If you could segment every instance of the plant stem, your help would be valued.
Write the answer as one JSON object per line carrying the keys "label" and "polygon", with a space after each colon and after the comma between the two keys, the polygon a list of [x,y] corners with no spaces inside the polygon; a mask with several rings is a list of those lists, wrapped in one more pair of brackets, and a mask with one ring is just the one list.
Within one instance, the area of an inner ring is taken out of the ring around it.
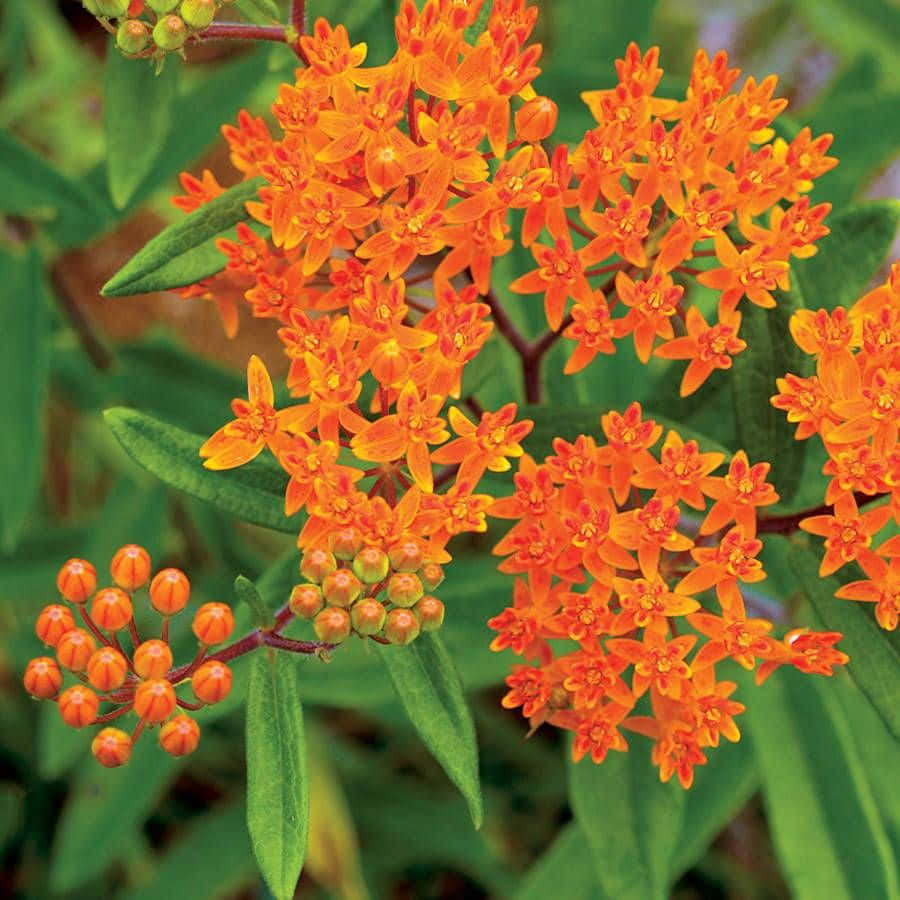
{"label": "plant stem", "polygon": [[239,23],[217,23],[209,26],[197,34],[197,40],[258,40],[285,43],[289,42],[284,26],[264,26]]}
{"label": "plant stem", "polygon": [[290,18],[291,24],[298,34],[302,35],[306,34],[306,5],[305,0],[292,0]]}
{"label": "plant stem", "polygon": [[[789,534],[799,529],[799,524],[802,520],[812,516],[827,515],[832,512],[832,506],[828,504],[823,504],[817,507],[791,514],[780,516],[762,516],[758,518],[757,533]],[[875,502],[887,496],[883,493],[872,495],[856,492],[854,498],[858,507]]]}
{"label": "plant stem", "polygon": [[518,330],[499,301],[494,292],[490,290],[484,298],[491,310],[492,316],[499,332],[505,337],[516,352],[523,358],[527,355],[529,348],[528,342]]}

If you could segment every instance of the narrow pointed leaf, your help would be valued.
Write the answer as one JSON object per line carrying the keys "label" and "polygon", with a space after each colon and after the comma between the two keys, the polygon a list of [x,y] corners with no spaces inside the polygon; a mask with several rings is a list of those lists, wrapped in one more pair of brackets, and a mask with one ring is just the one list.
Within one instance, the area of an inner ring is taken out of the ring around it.
{"label": "narrow pointed leaf", "polygon": [[568,900],[601,900],[594,869],[591,863],[591,850],[578,823],[570,822],[560,832],[552,844],[527,872],[514,896],[514,900],[544,900],[552,896],[564,897]]}
{"label": "narrow pointed leaf", "polygon": [[205,469],[198,454],[205,438],[136,411],[119,407],[106,410],[104,414],[107,423],[121,445],[132,459],[167,484],[213,505],[248,522],[276,530],[294,533],[299,529],[299,519],[290,519],[283,514],[283,501],[286,479],[280,467],[262,457],[236,469],[220,472]]}
{"label": "narrow pointed leaf", "polygon": [[192,283],[199,277],[205,277],[224,267],[225,259],[221,254],[218,269],[209,270],[214,264],[210,241],[238,223],[249,218],[245,203],[254,197],[263,179],[256,178],[240,183],[170,226],[151,240],[121,269],[103,286],[102,295],[120,297]]}
{"label": "narrow pointed leaf", "polygon": [[463,795],[476,828],[481,826],[483,813],[478,764],[478,751],[473,720],[463,694],[462,684],[452,659],[439,637],[434,634],[423,634],[407,647],[379,645],[378,650],[409,719],[431,752]]}
{"label": "narrow pointed leaf", "polygon": [[309,789],[302,709],[297,687],[298,675],[296,660],[283,653],[271,654],[260,652],[253,658],[247,701],[247,822],[254,854],[267,885],[277,900],[289,900],[293,895],[305,859],[309,814]]}
{"label": "narrow pointed leaf", "polygon": [[272,616],[254,583],[243,575],[238,575],[234,584],[236,594],[239,600],[246,603],[251,612],[251,617],[255,626],[262,627],[272,624]]}

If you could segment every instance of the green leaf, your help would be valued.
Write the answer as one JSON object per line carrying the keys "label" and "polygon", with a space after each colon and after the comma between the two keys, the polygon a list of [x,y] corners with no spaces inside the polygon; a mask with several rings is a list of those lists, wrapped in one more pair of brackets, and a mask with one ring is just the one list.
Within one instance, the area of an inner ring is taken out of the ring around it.
{"label": "green leaf", "polygon": [[600,900],[594,868],[591,864],[591,850],[581,828],[575,823],[569,823],[562,830],[548,849],[529,869],[514,896],[514,900],[545,900],[549,897],[557,896],[570,900]]}
{"label": "green leaf", "polygon": [[594,764],[589,757],[576,764],[570,762],[569,790],[571,807],[590,847],[597,880],[604,893],[615,900],[665,900],[672,879],[673,863],[686,799],[685,792],[674,778],[666,784],[660,783],[658,770],[650,762],[647,742],[638,737],[627,753],[611,752],[601,765]]}
{"label": "green leaf", "polygon": [[198,454],[205,438],[130,409],[112,408],[103,412],[106,422],[124,449],[133,460],[170,486],[203,500],[250,523],[285,532],[297,533],[300,520],[287,518],[282,510],[286,479],[280,467],[262,457],[232,471],[216,472],[204,468]]}
{"label": "green leaf", "polygon": [[201,897],[217,897],[235,894],[240,886],[250,880],[255,868],[246,828],[246,810],[242,801],[212,810],[192,821],[191,825],[149,869],[149,880],[125,894],[123,900],[158,900],[163,896],[168,900],[196,900]]}
{"label": "green leaf", "polygon": [[277,900],[287,900],[293,896],[306,853],[309,810],[309,790],[302,710],[297,688],[298,674],[296,660],[285,654],[257,653],[253,659],[247,701],[246,751],[247,757],[247,821],[254,853],[267,885]]}
{"label": "green leaf", "polygon": [[898,868],[864,768],[852,739],[851,731],[836,699],[829,693],[829,681],[783,668],[753,694],[746,715],[761,768],[764,798],[776,851],[784,874],[796,900],[852,900],[863,897],[898,897]]}
{"label": "green leaf", "polygon": [[279,21],[281,13],[275,0],[237,0],[236,7],[248,21],[258,24],[270,24]]}
{"label": "green leaf", "polygon": [[[110,770],[93,763],[84,767],[67,801],[56,832],[50,867],[49,881],[52,889],[59,892],[69,891],[100,875],[128,845],[183,762],[161,752],[153,735],[147,735],[136,744],[129,763],[121,768]],[[87,742],[91,739],[89,733],[81,732],[80,736]]]}
{"label": "green leaf", "polygon": [[426,745],[466,800],[472,820],[477,828],[482,824],[483,812],[478,766],[478,751],[473,720],[463,695],[463,688],[452,658],[438,636],[433,633],[425,633],[408,646],[378,645],[378,650],[401,702],[412,724]]}
{"label": "green leaf", "polygon": [[[150,241],[103,286],[101,293],[105,296],[125,296],[192,283],[200,270],[212,263],[208,242],[236,224],[249,218],[245,203],[253,199],[264,180],[258,177],[240,183],[170,226]],[[199,252],[197,257],[192,251]]]}
{"label": "green leaf", "polygon": [[[838,646],[851,657],[847,669],[850,676],[878,713],[886,726],[896,738],[900,741],[900,641],[897,636],[881,629],[875,620],[870,604],[836,598],[834,594],[843,583],[836,577],[819,578],[819,560],[810,549],[797,545],[790,551],[789,562],[807,598],[826,629],[840,632],[844,636]],[[856,575],[847,577],[845,581],[852,580]]]}
{"label": "green leaf", "polygon": [[169,59],[158,74],[152,61],[126,58],[110,40],[106,55],[104,100],[107,176],[110,196],[116,208],[121,210],[126,206],[160,155],[172,124],[171,113],[177,89],[180,67],[174,59]]}
{"label": "green leaf", "polygon": [[0,416],[3,426],[0,436],[0,471],[6,474],[0,511],[0,548],[10,552],[18,541],[35,500],[44,466],[43,407],[49,374],[48,335],[50,325],[42,276],[42,262],[36,250],[33,248],[21,256],[0,249],[0,332],[3,336],[4,350],[0,357]]}
{"label": "green leaf", "polygon": [[796,261],[793,265],[795,274],[802,287],[807,306],[811,309],[825,308],[831,310],[838,306],[850,307],[865,291],[889,252],[900,227],[900,200],[878,200],[845,210],[827,220],[831,233],[818,242],[819,252],[809,259]]}
{"label": "green leaf", "polygon": [[272,617],[258,590],[251,580],[242,575],[238,575],[234,583],[235,592],[239,600],[246,604],[250,608],[253,625],[257,627],[264,627],[272,624]]}
{"label": "green leaf", "polygon": [[803,298],[796,283],[790,292],[775,291],[777,307],[767,310],[750,303],[744,310],[740,333],[748,347],[734,359],[731,383],[739,446],[745,450],[751,464],[767,461],[771,463],[772,469],[769,480],[774,483],[782,502],[790,499],[799,487],[806,444],[795,440],[795,429],[782,412],[771,405],[770,399],[777,391],[776,379],[788,372],[803,374],[805,355],[794,342],[788,328],[789,319],[796,310],[803,308]]}

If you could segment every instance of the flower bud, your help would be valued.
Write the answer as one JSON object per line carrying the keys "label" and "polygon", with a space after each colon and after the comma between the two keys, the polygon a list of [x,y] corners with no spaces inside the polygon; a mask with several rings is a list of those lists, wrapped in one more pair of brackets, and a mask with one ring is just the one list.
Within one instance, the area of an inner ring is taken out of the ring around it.
{"label": "flower bud", "polygon": [[525,103],[515,114],[514,120],[516,136],[523,141],[532,143],[541,141],[550,135],[556,126],[558,111],[557,104],[547,97],[537,96]]}
{"label": "flower bud", "polygon": [[298,584],[293,587],[289,602],[291,611],[298,617],[310,620],[322,609],[324,602],[321,588],[314,584]]}
{"label": "flower bud", "polygon": [[414,613],[407,609],[398,608],[390,611],[387,615],[383,633],[391,644],[407,645],[417,638],[420,632],[420,624]]}
{"label": "flower bud", "polygon": [[92,754],[102,765],[112,768],[124,765],[129,761],[132,749],[132,741],[130,736],[122,730],[110,727],[105,727],[94,738],[91,745]]}
{"label": "flower bud", "polygon": [[23,678],[23,682],[28,693],[40,699],[48,699],[56,696],[63,682],[63,675],[56,661],[49,657],[39,657],[32,660],[27,664]]}
{"label": "flower bud", "polygon": [[151,562],[149,554],[144,548],[134,544],[129,544],[120,548],[113,557],[110,567],[110,571],[115,584],[127,591],[133,591],[143,586],[149,579],[151,571]]}
{"label": "flower bud", "polygon": [[325,600],[329,605],[345,607],[350,607],[359,597],[362,592],[362,585],[354,573],[348,569],[340,568],[325,577],[322,588]]}
{"label": "flower bud", "polygon": [[180,14],[188,26],[192,28],[207,28],[212,22],[216,12],[216,4],[215,0],[183,0],[180,10]]}
{"label": "flower bud", "polygon": [[79,604],[84,603],[96,591],[97,581],[96,570],[91,563],[82,559],[74,558],[67,561],[61,568],[57,577],[57,586],[61,595],[70,602]]}
{"label": "flower bud", "polygon": [[89,681],[94,688],[104,692],[117,689],[124,683],[128,668],[125,658],[118,650],[110,647],[101,647],[92,654],[87,663],[87,673]]}
{"label": "flower bud", "polygon": [[351,612],[351,620],[354,630],[359,634],[368,636],[379,633],[383,628],[387,614],[383,604],[373,598],[364,598],[355,605]]}
{"label": "flower bud", "polygon": [[200,736],[200,728],[196,721],[183,713],[172,718],[162,726],[159,735],[159,743],[166,752],[173,756],[179,757],[191,754],[195,751],[198,745]]}
{"label": "flower bud", "polygon": [[93,637],[84,629],[74,628],[63,635],[57,644],[56,649],[57,659],[62,666],[71,671],[84,671],[88,661],[96,648],[96,643]]}
{"label": "flower bud", "polygon": [[150,586],[150,598],[153,608],[162,615],[167,616],[177,614],[185,608],[190,597],[190,583],[185,573],[176,568],[167,568],[158,572],[154,577]]}
{"label": "flower bud", "polygon": [[97,593],[91,607],[91,617],[98,626],[109,631],[117,631],[124,627],[131,621],[133,614],[133,607],[129,595],[119,588],[106,588]]}
{"label": "flower bud", "polygon": [[123,21],[119,26],[116,35],[117,46],[125,53],[131,55],[137,54],[144,50],[150,41],[150,30],[144,22],[136,19]]}
{"label": "flower bud", "polygon": [[409,538],[389,549],[389,556],[391,568],[397,572],[416,572],[422,566],[424,558],[424,545],[419,539]]}
{"label": "flower bud", "polygon": [[333,553],[337,559],[345,561],[352,560],[363,546],[363,540],[358,530],[352,527],[347,527],[334,532],[329,538],[329,544]]}
{"label": "flower bud", "polygon": [[331,552],[320,549],[310,549],[303,554],[300,565],[300,572],[303,577],[313,583],[320,584],[326,576],[334,572],[337,567],[337,561]]}
{"label": "flower bud", "polygon": [[155,43],[161,50],[172,51],[180,49],[186,41],[188,34],[184,21],[178,15],[167,15],[160,18],[154,27],[152,34]]}
{"label": "flower bud", "polygon": [[315,617],[313,624],[315,632],[320,640],[332,644],[338,644],[346,640],[350,633],[351,622],[349,613],[344,609],[337,607],[327,607]]}
{"label": "flower bud", "polygon": [[173,660],[172,652],[168,644],[158,639],[151,639],[139,645],[136,649],[133,656],[133,663],[135,671],[140,678],[151,679],[163,678],[172,666]]}
{"label": "flower bud", "polygon": [[445,607],[442,601],[435,597],[430,595],[422,598],[414,607],[414,611],[420,623],[421,629],[424,632],[434,631],[440,628],[444,621]]}
{"label": "flower bud", "polygon": [[375,584],[381,582],[387,576],[389,569],[389,560],[387,554],[375,547],[365,547],[355,556],[352,563],[353,571],[364,584]]}
{"label": "flower bud", "polygon": [[131,17],[136,17],[141,15],[144,10],[144,0],[131,0],[128,9],[128,15]]}
{"label": "flower bud", "polygon": [[421,581],[415,573],[394,573],[387,582],[387,598],[398,607],[411,607],[417,603],[424,594],[424,589]]}
{"label": "flower bud", "polygon": [[106,18],[113,18],[123,16],[127,12],[130,0],[92,0],[91,4],[95,9],[88,7],[91,12]]}
{"label": "flower bud", "polygon": [[445,577],[443,569],[438,563],[428,563],[419,570],[419,575],[426,591],[433,591],[443,582]]}
{"label": "flower bud", "polygon": [[99,699],[96,693],[85,686],[76,685],[69,688],[60,695],[58,702],[58,707],[64,722],[70,727],[79,728],[92,724],[96,720],[99,707]]}
{"label": "flower bud", "polygon": [[221,662],[213,660],[201,665],[193,675],[191,680],[194,694],[199,700],[205,703],[212,704],[219,702],[227,697],[231,690],[232,684],[232,673],[228,666]]}
{"label": "flower bud", "polygon": [[74,618],[69,608],[59,604],[50,604],[43,609],[36,620],[35,629],[38,638],[44,643],[50,646],[55,647],[59,640],[67,631],[72,630],[75,626]]}
{"label": "flower bud", "polygon": [[181,0],[145,0],[146,5],[158,15],[161,15],[172,12],[178,5]]}
{"label": "flower bud", "polygon": [[136,690],[134,700],[134,709],[137,715],[150,724],[161,722],[168,718],[174,711],[176,707],[176,695],[173,687],[170,682],[164,679],[151,679],[141,683]]}
{"label": "flower bud", "polygon": [[226,640],[232,633],[235,625],[233,613],[228,605],[221,603],[209,602],[200,606],[195,614],[192,626],[193,631],[199,641],[205,644],[217,644]]}

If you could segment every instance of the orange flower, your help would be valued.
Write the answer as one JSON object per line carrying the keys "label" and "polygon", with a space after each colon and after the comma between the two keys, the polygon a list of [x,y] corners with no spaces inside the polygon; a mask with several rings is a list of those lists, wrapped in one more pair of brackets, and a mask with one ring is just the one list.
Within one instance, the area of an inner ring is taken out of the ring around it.
{"label": "orange flower", "polygon": [[646,630],[642,642],[624,638],[614,638],[606,642],[611,653],[626,660],[634,665],[633,683],[632,687],[635,697],[640,697],[651,687],[664,697],[679,699],[687,692],[692,669],[684,659],[696,642],[698,637],[691,635],[684,635],[669,641],[654,630]]}
{"label": "orange flower", "polygon": [[704,492],[716,500],[700,527],[700,535],[712,534],[732,520],[742,527],[748,538],[756,535],[756,508],[775,504],[779,498],[772,485],[765,482],[772,465],[768,463],[757,463],[751,467],[745,451],[738,451],[731,462],[727,475],[722,478],[711,476],[704,480]]}
{"label": "orange flower", "polygon": [[623,270],[616,274],[616,287],[619,297],[629,310],[625,317],[617,321],[617,337],[633,332],[635,348],[639,359],[645,363],[649,360],[655,338],[674,339],[674,333],[670,319],[679,312],[679,303],[684,291],[683,287],[675,285],[667,274],[655,273],[647,280],[635,282]]}
{"label": "orange flower", "polygon": [[900,619],[900,557],[895,557],[888,563],[875,556],[864,561],[864,567],[869,578],[850,582],[840,588],[835,595],[840,598],[857,601],[874,603],[876,619],[881,627],[890,631],[896,630]]}
{"label": "orange flower", "polygon": [[693,546],[693,540],[675,531],[680,515],[677,504],[670,498],[654,497],[642,508],[619,514],[614,518],[611,528],[612,536],[617,543],[629,549],[637,550],[641,571],[646,578],[651,578],[656,574],[662,549],[677,552],[686,550]]}
{"label": "orange flower", "polygon": [[649,579],[639,578],[635,579],[613,578],[613,585],[621,604],[621,609],[610,629],[610,634],[618,635],[625,634],[637,628],[645,628],[664,635],[668,629],[667,617],[682,616],[700,609],[700,604],[692,598],[670,591],[661,577],[657,574]]}
{"label": "orange flower", "polygon": [[631,483],[637,487],[653,489],[659,497],[671,497],[676,501],[682,501],[696,509],[704,509],[706,501],[703,492],[704,479],[721,464],[725,456],[721,453],[701,453],[696,441],[692,440],[685,443],[674,430],[670,430],[661,449],[659,462],[644,459],[631,479]]}
{"label": "orange flower", "polygon": [[593,291],[587,300],[574,304],[571,313],[573,321],[563,332],[563,337],[576,341],[578,345],[568,361],[564,370],[565,374],[573,374],[583,369],[592,362],[598,353],[611,354],[616,351],[612,339],[616,333],[616,327],[610,315],[609,306],[602,291]]}

